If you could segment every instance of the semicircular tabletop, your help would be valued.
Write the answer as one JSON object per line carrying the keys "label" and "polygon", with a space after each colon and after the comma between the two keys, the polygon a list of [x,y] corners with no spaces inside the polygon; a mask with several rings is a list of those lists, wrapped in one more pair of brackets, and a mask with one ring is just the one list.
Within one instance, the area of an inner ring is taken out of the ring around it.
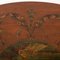
{"label": "semicircular tabletop", "polygon": [[51,60],[49,59],[56,60],[54,59],[59,60],[60,60],[60,5],[50,3],[38,2],[20,2],[16,3],[12,3],[8,4],[0,5],[0,60]]}

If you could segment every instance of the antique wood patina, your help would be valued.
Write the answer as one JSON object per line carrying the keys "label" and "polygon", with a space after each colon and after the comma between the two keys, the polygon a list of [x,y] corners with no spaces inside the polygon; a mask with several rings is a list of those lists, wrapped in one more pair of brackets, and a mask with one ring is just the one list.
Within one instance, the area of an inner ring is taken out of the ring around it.
{"label": "antique wood patina", "polygon": [[36,2],[21,2],[19,3],[14,3],[2,5],[0,7],[0,60],[60,60],[60,5],[48,3]]}

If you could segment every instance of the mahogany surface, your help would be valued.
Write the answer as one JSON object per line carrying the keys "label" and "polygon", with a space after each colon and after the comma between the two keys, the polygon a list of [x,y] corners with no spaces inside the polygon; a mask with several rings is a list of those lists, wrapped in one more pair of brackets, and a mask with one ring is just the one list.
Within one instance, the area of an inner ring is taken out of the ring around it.
{"label": "mahogany surface", "polygon": [[[48,46],[53,46],[51,47],[55,48],[56,52],[59,53],[60,53],[60,5],[50,3],[36,2],[18,2],[20,3],[15,3],[0,5],[0,54],[1,56],[6,49],[7,48],[13,46],[15,46],[17,42],[24,41],[21,43],[25,42],[30,41],[32,42],[33,41],[37,41],[43,43],[41,44],[46,44]],[[24,59],[26,58],[22,59],[20,60],[30,60],[28,59]],[[15,60],[13,59],[8,59],[11,60]],[[59,60],[60,60],[60,59],[59,57]],[[2,60],[4,60],[3,58]],[[8,60],[7,58],[6,60]],[[60,57],[60,54],[59,56]]]}

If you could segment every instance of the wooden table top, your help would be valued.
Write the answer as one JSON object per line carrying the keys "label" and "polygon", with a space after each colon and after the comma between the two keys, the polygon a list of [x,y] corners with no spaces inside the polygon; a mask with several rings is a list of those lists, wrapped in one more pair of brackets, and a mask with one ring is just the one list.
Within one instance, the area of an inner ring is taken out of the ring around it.
{"label": "wooden table top", "polygon": [[[55,52],[60,53],[60,5],[50,3],[36,2],[18,2],[20,3],[15,3],[0,5],[0,53],[4,54],[2,53],[8,48],[13,46],[17,48],[18,49],[16,46],[17,45],[19,45],[22,50],[22,47],[25,47],[25,45],[31,42],[33,45],[34,43],[38,45],[36,46],[35,49],[37,49],[43,47],[42,49],[46,47],[50,48],[48,47],[50,47],[51,51],[52,49],[54,53]],[[21,59],[21,60],[25,60],[24,59]],[[38,46],[40,47],[36,48]],[[32,48],[31,45],[30,47]],[[25,59],[26,60],[27,60],[29,59]],[[8,60],[7,58],[6,60]]]}

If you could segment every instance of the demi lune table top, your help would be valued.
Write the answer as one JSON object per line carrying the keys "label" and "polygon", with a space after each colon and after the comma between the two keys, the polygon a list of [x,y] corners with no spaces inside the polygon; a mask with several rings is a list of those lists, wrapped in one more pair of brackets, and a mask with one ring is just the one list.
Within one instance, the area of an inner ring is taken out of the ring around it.
{"label": "demi lune table top", "polygon": [[19,60],[41,60],[39,59],[43,60],[47,60],[45,59],[49,60],[51,59],[56,60],[54,59],[60,60],[60,5],[50,3],[36,2],[18,2],[20,3],[15,3],[0,5],[0,60],[16,60],[14,59]]}

